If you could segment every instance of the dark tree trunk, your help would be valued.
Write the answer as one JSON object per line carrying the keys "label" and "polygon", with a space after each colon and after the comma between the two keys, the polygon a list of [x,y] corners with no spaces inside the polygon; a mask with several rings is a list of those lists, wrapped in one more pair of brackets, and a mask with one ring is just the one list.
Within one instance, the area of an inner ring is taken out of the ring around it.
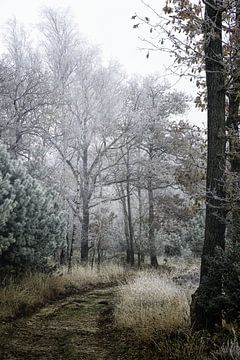
{"label": "dark tree trunk", "polygon": [[77,228],[76,225],[76,215],[74,215],[73,222],[73,228],[72,235],[70,243],[69,251],[68,262],[68,271],[70,272],[72,269],[72,262],[74,247],[74,245],[76,241]]}
{"label": "dark tree trunk", "polygon": [[88,260],[89,246],[88,242],[89,234],[89,185],[88,164],[88,149],[86,145],[83,152],[82,162],[83,160],[83,172],[82,176],[83,176],[82,198],[82,218],[81,239],[81,261],[83,264],[87,264]]}
{"label": "dark tree trunk", "polygon": [[200,284],[198,289],[192,297],[191,312],[192,325],[197,329],[214,329],[216,325],[221,326],[222,322],[221,308],[217,304],[215,300],[222,292],[222,281],[221,276],[215,274],[211,271],[213,259],[216,255],[216,249],[219,247],[224,249],[225,239],[225,223],[226,211],[224,208],[224,202],[225,194],[224,187],[226,138],[225,133],[225,99],[224,80],[222,42],[222,14],[220,9],[221,1],[210,0],[206,2],[205,15],[205,53],[206,75],[208,114],[208,147],[207,170],[207,181],[206,185],[207,193],[205,236],[201,266]]}
{"label": "dark tree trunk", "polygon": [[130,173],[129,154],[129,150],[128,148],[127,157],[127,176],[126,183],[127,203],[128,220],[129,232],[129,236],[130,256],[130,263],[132,267],[134,264],[134,233],[132,221],[132,216],[131,201],[130,182]]}
{"label": "dark tree trunk", "polygon": [[65,248],[61,249],[61,250],[59,258],[59,265],[62,266],[67,265],[68,263],[67,249]]}
{"label": "dark tree trunk", "polygon": [[236,12],[235,17],[236,25],[235,23],[236,29],[235,34],[232,39],[232,47],[237,52],[233,56],[234,66],[232,72],[232,79],[231,86],[228,92],[229,102],[228,121],[227,121],[229,141],[229,148],[231,167],[233,185],[229,194],[229,198],[231,199],[232,217],[232,235],[233,243],[240,243],[240,204],[238,200],[239,196],[240,180],[240,149],[239,126],[240,121],[239,110],[240,101],[239,97],[240,81],[240,63],[239,52],[240,30],[240,1],[236,0],[235,3]]}
{"label": "dark tree trunk", "polygon": [[149,205],[149,242],[150,258],[151,266],[157,268],[158,266],[158,262],[156,254],[155,238],[154,223],[154,217],[153,192],[152,188],[149,181],[148,193]]}
{"label": "dark tree trunk", "polygon": [[134,237],[132,219],[131,201],[131,198],[129,185],[127,180],[127,197],[128,215],[129,235],[129,241],[130,259],[130,263],[132,267],[134,264]]}
{"label": "dark tree trunk", "polygon": [[233,243],[240,243],[240,206],[239,201],[235,200],[239,198],[240,178],[240,154],[239,131],[239,116],[238,114],[239,110],[239,106],[238,91],[233,91],[229,96],[229,110],[228,123],[229,131],[230,157],[232,178],[232,182],[231,192],[229,193],[229,197],[231,201],[232,215],[231,225],[232,237]]}
{"label": "dark tree trunk", "polygon": [[83,201],[83,215],[82,220],[81,239],[81,262],[85,264],[88,262],[89,244],[88,245],[89,231],[89,210],[87,201],[85,204]]}
{"label": "dark tree trunk", "polygon": [[77,180],[76,199],[75,204],[76,202],[76,210],[73,215],[73,227],[71,240],[70,240],[68,235],[68,271],[71,271],[72,267],[72,259],[74,250],[74,246],[76,242],[77,238],[77,224],[79,220],[80,206],[80,181],[79,176],[78,174]]}
{"label": "dark tree trunk", "polygon": [[124,227],[126,243],[126,260],[127,264],[130,264],[131,262],[131,254],[130,249],[129,234],[127,218],[124,215]]}
{"label": "dark tree trunk", "polygon": [[68,266],[69,252],[69,247],[70,243],[68,227],[69,227],[69,215],[68,218],[65,233],[65,245],[61,250],[60,254],[59,261],[60,266],[64,266],[64,265]]}
{"label": "dark tree trunk", "polygon": [[127,206],[126,201],[125,192],[123,188],[122,184],[118,187],[118,191],[120,198],[121,196],[121,202],[123,210],[124,220],[124,230],[126,242],[126,260],[127,264],[130,264],[131,262],[131,253],[130,249],[129,232],[129,228],[128,217]]}
{"label": "dark tree trunk", "polygon": [[[149,242],[150,258],[151,266],[157,268],[158,266],[158,262],[156,254],[155,235],[155,229],[154,208],[154,199],[152,181],[152,179],[151,172],[148,179],[148,191],[149,211]],[[152,162],[154,154],[153,153],[153,148],[151,144],[149,147],[149,152],[150,162]]]}
{"label": "dark tree trunk", "polygon": [[[138,187],[138,201],[139,219],[139,235],[137,247],[138,249],[138,267],[140,268],[142,264],[143,261],[144,263],[143,245],[143,219],[142,202],[142,198],[140,184],[139,182]],[[140,175],[139,176],[140,178]]]}
{"label": "dark tree trunk", "polygon": [[97,249],[97,262],[98,268],[100,268],[102,256],[101,241],[101,239],[98,240]]}

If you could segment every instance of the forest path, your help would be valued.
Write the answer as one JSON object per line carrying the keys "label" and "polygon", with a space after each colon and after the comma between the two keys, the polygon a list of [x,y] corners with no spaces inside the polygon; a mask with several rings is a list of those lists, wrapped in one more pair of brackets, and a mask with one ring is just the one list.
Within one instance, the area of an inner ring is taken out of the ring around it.
{"label": "forest path", "polygon": [[117,288],[106,288],[104,289],[96,289],[83,294],[76,294],[55,302],[46,306],[31,316],[19,319],[1,328],[0,341],[0,359],[3,360],[34,360],[109,360],[120,359],[117,354],[115,356],[116,349],[116,345],[109,334],[111,333],[109,319],[111,316],[113,299]]}

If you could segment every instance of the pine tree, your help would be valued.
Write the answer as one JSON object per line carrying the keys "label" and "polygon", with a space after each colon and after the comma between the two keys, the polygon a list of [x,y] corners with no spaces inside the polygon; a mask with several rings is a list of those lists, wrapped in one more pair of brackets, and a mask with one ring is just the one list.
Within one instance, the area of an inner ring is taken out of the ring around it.
{"label": "pine tree", "polygon": [[55,199],[55,194],[49,190],[44,189],[43,186],[29,175],[23,165],[19,162],[10,158],[4,147],[0,147],[0,212],[1,216],[0,221],[0,270],[3,275],[19,275],[27,271],[45,271],[47,268],[47,262],[48,258],[54,255],[63,242],[63,235],[64,218]]}

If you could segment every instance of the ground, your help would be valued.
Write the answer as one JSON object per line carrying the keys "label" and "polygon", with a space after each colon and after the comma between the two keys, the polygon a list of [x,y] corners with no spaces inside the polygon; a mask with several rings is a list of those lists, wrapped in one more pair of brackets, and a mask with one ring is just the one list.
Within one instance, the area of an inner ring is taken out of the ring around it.
{"label": "ground", "polygon": [[[196,339],[196,345],[188,335],[180,332],[170,333],[167,337],[160,334],[160,338],[154,339],[145,343],[135,337],[133,329],[121,331],[115,328],[113,315],[118,287],[111,285],[116,282],[100,283],[83,287],[68,286],[62,297],[55,300],[39,309],[29,307],[21,309],[22,313],[16,312],[17,319],[0,323],[0,360],[100,360],[177,360],[199,360],[204,358],[198,355],[203,352],[199,347],[202,338]],[[190,284],[193,280],[187,272],[187,276],[176,276],[175,281],[188,290]],[[36,311],[30,315],[29,311]],[[5,301],[8,301],[8,296]]]}
{"label": "ground", "polygon": [[116,288],[110,288],[106,289],[96,289],[84,294],[76,294],[55,302],[46,306],[31,316],[23,318],[1,327],[1,331],[0,338],[1,342],[0,357],[3,360],[13,360],[17,359],[28,360],[32,359],[45,360],[84,360],[100,360],[104,359],[108,360],[121,359],[116,352],[116,343],[111,335],[110,327],[112,327],[111,321],[112,304]]}

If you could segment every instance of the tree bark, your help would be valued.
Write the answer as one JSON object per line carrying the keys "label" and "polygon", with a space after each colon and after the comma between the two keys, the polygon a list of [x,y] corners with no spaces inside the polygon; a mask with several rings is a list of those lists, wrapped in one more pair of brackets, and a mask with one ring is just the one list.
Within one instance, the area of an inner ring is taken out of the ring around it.
{"label": "tree bark", "polygon": [[141,268],[142,263],[144,263],[143,244],[143,221],[142,202],[142,198],[140,184],[138,184],[138,200],[139,226],[139,235],[137,247],[138,249],[138,267]]}
{"label": "tree bark", "polygon": [[[158,266],[158,262],[156,254],[155,235],[155,229],[154,208],[154,199],[152,181],[152,177],[151,172],[150,172],[148,180],[148,191],[149,211],[149,242],[150,258],[151,266],[157,268]],[[149,159],[151,163],[152,161],[154,156],[153,151],[153,147],[151,143],[149,146]]]}
{"label": "tree bark", "polygon": [[89,244],[88,245],[89,231],[89,212],[88,205],[86,202],[83,206],[83,217],[82,221],[81,238],[81,262],[84,264],[88,262]]}
{"label": "tree bark", "polygon": [[153,194],[152,183],[151,179],[149,179],[148,184],[148,190],[149,210],[149,222],[148,220],[149,228],[149,244],[150,256],[150,260],[151,266],[157,268],[158,266],[158,262],[156,254],[155,236],[154,221],[154,199]]}
{"label": "tree bark", "polygon": [[211,270],[217,247],[224,249],[225,243],[225,223],[226,211],[224,207],[225,193],[224,185],[225,165],[225,149],[226,145],[225,126],[225,100],[224,77],[223,60],[222,37],[222,13],[220,7],[222,2],[213,0],[207,0],[205,7],[205,55],[206,77],[207,93],[208,115],[208,141],[206,197],[206,212],[205,237],[201,265],[200,283],[199,287],[192,298],[191,311],[191,318],[193,326],[197,329],[214,329],[216,325],[221,326],[222,322],[221,308],[216,304],[215,300],[222,292],[222,281],[221,276],[215,275]]}
{"label": "tree bark", "polygon": [[81,239],[81,261],[83,264],[87,264],[88,260],[89,246],[88,242],[89,234],[89,185],[88,164],[88,150],[86,138],[86,125],[85,123],[84,132],[84,146],[82,159],[83,163],[83,172],[82,177],[83,175],[82,196],[82,218]]}
{"label": "tree bark", "polygon": [[232,39],[232,48],[234,48],[236,52],[233,59],[234,63],[232,73],[232,81],[231,86],[228,93],[229,103],[228,117],[227,124],[228,128],[229,144],[229,148],[231,168],[232,178],[233,184],[231,193],[229,193],[229,197],[231,201],[232,215],[232,237],[233,243],[240,243],[240,204],[238,200],[239,196],[240,180],[240,150],[239,127],[240,119],[239,112],[240,98],[239,100],[240,77],[240,63],[239,52],[240,30],[240,0],[235,0],[235,23],[236,30]]}
{"label": "tree bark", "polygon": [[121,183],[119,187],[117,187],[119,195],[121,198],[121,202],[123,211],[124,219],[124,230],[126,242],[126,260],[127,264],[130,264],[131,262],[130,250],[129,231],[128,217],[127,206],[126,201],[125,192],[122,185]]}
{"label": "tree bark", "polygon": [[130,262],[131,266],[134,266],[134,233],[132,221],[132,215],[131,202],[130,183],[130,173],[129,154],[129,150],[128,148],[127,155],[127,175],[126,184],[127,202],[128,216],[129,236],[130,256]]}
{"label": "tree bark", "polygon": [[76,199],[76,210],[73,215],[73,225],[72,236],[71,241],[69,245],[68,267],[68,271],[71,271],[72,267],[72,260],[74,249],[74,244],[76,243],[77,233],[77,222],[79,221],[80,205],[80,184],[79,173],[78,176],[77,180]]}

